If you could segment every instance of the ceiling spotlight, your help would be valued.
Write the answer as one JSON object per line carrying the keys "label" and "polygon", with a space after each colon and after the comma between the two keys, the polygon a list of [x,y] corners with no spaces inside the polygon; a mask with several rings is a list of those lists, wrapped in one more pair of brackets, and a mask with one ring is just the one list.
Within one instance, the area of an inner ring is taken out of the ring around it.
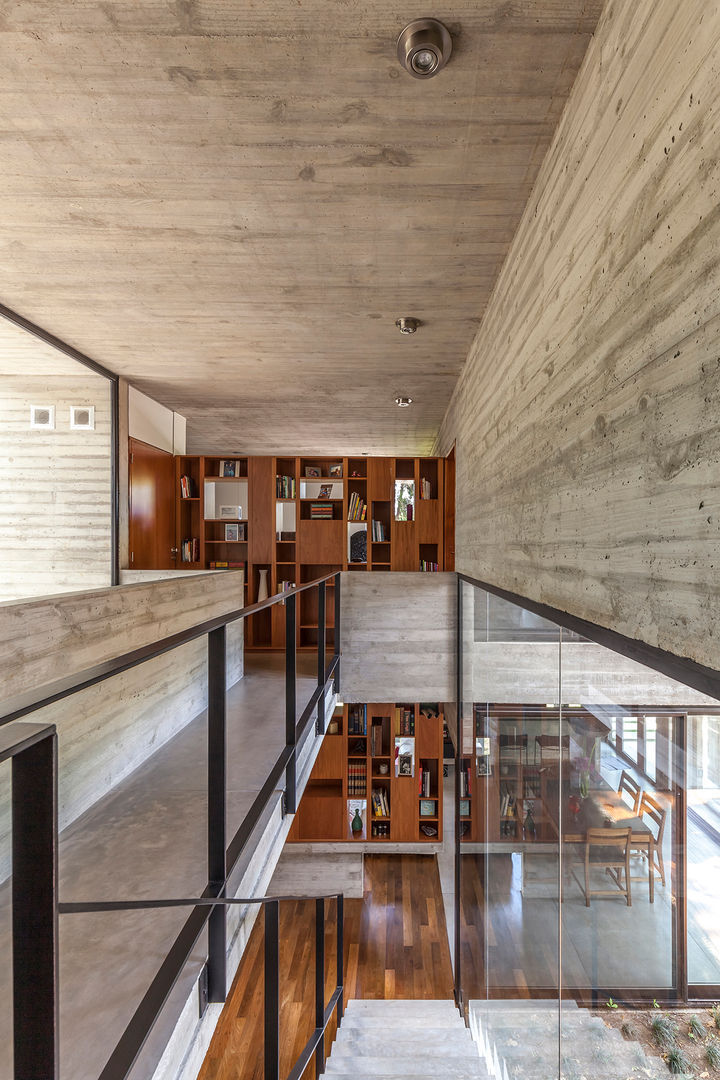
{"label": "ceiling spotlight", "polygon": [[408,335],[414,334],[421,324],[417,318],[411,317],[402,317],[396,320],[395,324],[403,335]]}
{"label": "ceiling spotlight", "polygon": [[413,77],[420,79],[432,78],[448,61],[452,51],[452,38],[446,27],[436,19],[423,18],[412,21],[401,33],[397,43],[397,54],[399,62]]}
{"label": "ceiling spotlight", "polygon": [[410,397],[402,397],[400,396],[395,398],[395,402],[397,406],[402,408],[409,407],[412,403],[413,399]]}

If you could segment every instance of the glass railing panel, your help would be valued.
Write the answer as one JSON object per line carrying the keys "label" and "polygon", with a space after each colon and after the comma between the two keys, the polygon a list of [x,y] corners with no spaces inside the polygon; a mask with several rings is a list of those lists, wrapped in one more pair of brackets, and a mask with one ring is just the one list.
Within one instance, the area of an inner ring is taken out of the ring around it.
{"label": "glass railing panel", "polygon": [[699,996],[717,998],[720,985],[720,925],[717,918],[717,898],[720,893],[720,715],[697,711],[687,715],[687,840],[686,844],[687,902],[687,949],[688,981]]}
{"label": "glass railing panel", "polygon": [[461,986],[470,1023],[485,1053],[511,1074],[539,1080],[559,1074],[558,950],[559,902],[559,791],[567,760],[560,706],[559,627],[475,587],[465,603],[462,647],[465,671],[462,746],[464,780],[458,807],[461,825],[461,886],[460,890]]}

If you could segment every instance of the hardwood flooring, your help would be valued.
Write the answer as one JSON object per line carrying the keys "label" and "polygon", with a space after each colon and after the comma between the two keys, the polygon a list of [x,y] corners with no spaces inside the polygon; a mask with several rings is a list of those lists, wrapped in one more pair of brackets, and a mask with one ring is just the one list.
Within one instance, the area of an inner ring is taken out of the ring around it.
{"label": "hardwood flooring", "polygon": [[[365,899],[344,901],[345,998],[452,998],[453,982],[440,881],[435,857],[423,855],[374,855],[365,857]],[[263,928],[261,917],[255,925],[198,1080],[263,1080]],[[286,901],[280,908],[281,1076],[286,1076],[314,1027],[314,901]],[[326,1002],[335,988],[335,903],[326,904]],[[315,1075],[312,1063],[304,1075],[309,1080]],[[328,1050],[335,1030],[328,1033]]]}

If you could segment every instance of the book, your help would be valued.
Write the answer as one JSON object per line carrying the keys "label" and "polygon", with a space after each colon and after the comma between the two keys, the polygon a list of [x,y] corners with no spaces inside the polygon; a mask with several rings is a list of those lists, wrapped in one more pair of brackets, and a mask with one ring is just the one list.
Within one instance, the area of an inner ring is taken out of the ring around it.
{"label": "book", "polygon": [[348,502],[348,522],[366,521],[367,505],[357,493],[351,491]]}
{"label": "book", "polygon": [[294,477],[285,475],[277,475],[276,476],[276,498],[283,499],[292,499],[296,497],[296,482]]}

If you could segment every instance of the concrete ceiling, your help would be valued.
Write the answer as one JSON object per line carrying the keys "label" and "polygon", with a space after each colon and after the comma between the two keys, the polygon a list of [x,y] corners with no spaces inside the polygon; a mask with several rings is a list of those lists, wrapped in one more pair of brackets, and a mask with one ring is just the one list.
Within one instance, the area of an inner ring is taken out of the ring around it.
{"label": "concrete ceiling", "polygon": [[[7,5],[0,18],[0,301],[86,353],[188,418],[192,450],[428,453],[600,13],[603,0],[459,0],[450,7],[392,6],[385,0],[75,0],[67,2]],[[410,19],[431,14],[444,20],[454,35],[452,62],[433,81],[419,82],[402,71],[395,57],[396,35]],[[416,315],[425,325],[414,337],[402,338],[393,324],[399,315]],[[412,408],[398,411],[392,399],[400,393],[415,398]]]}

